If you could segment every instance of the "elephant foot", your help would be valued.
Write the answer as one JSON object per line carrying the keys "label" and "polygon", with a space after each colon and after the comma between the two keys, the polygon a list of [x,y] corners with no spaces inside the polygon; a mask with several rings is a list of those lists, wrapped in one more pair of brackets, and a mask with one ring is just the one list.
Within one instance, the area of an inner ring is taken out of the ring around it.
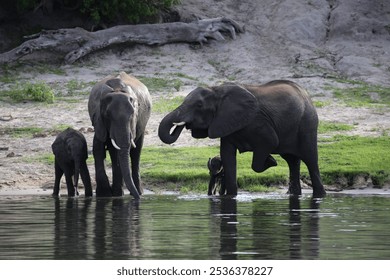
{"label": "elephant foot", "polygon": [[261,166],[257,164],[254,164],[252,167],[252,168],[255,172],[260,173],[266,170],[271,167],[276,166],[277,166],[277,163],[275,159],[270,155],[266,158],[266,159],[263,165]]}
{"label": "elephant foot", "polygon": [[74,191],[68,191],[68,197],[74,197],[78,195],[79,194]]}
{"label": "elephant foot", "polygon": [[326,192],[323,187],[319,188],[313,188],[313,198],[322,198],[326,196]]}
{"label": "elephant foot", "polygon": [[118,197],[123,196],[124,193],[123,192],[122,188],[113,188],[112,196],[113,194],[113,196]]}
{"label": "elephant foot", "polygon": [[302,195],[302,193],[301,188],[297,188],[289,187],[287,194],[293,195],[294,196],[298,196]]}
{"label": "elephant foot", "polygon": [[85,192],[85,196],[88,197],[92,197],[93,196],[93,192],[92,189],[86,189]]}
{"label": "elephant foot", "polygon": [[106,188],[98,187],[96,189],[96,196],[99,197],[111,197],[113,196],[112,192],[110,188]]}
{"label": "elephant foot", "polygon": [[290,195],[298,196],[302,195],[301,185],[299,180],[294,182],[290,181],[289,186],[289,188],[287,194],[292,194]]}

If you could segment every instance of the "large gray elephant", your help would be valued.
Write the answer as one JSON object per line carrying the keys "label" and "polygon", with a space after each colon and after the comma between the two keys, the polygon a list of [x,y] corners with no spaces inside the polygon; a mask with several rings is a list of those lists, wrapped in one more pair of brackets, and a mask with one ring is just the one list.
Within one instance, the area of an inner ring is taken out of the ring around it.
{"label": "large gray elephant", "polygon": [[231,83],[208,88],[200,87],[190,92],[181,105],[164,117],[160,124],[158,133],[161,140],[165,143],[170,144],[176,141],[184,127],[190,130],[194,138],[220,138],[220,153],[225,173],[224,177],[227,195],[237,195],[236,166],[236,151],[242,152],[253,151],[252,169],[257,172],[261,172],[277,164],[275,160],[270,154],[279,154],[287,161],[290,171],[289,193],[296,195],[301,195],[300,176],[300,164],[301,160],[307,165],[311,178],[314,196],[321,197],[325,195],[325,191],[320,176],[318,165],[317,138],[318,116],[307,92],[293,81],[276,80],[263,85],[253,86],[242,86]]}
{"label": "large gray elephant", "polygon": [[[96,191],[96,196],[119,196],[123,195],[122,184],[123,186],[123,180],[127,188],[134,197],[138,200],[143,191],[140,182],[139,166],[141,150],[142,150],[145,129],[150,116],[151,108],[151,100],[147,87],[134,77],[129,75],[122,71],[119,75],[106,77],[92,88],[88,104],[89,115],[95,130],[93,142],[93,153],[95,161],[96,181],[97,186]],[[106,155],[106,149],[108,149],[111,156],[113,177],[112,187],[110,187],[109,181],[105,171],[104,162]],[[131,170],[130,172],[129,155],[131,159]]]}

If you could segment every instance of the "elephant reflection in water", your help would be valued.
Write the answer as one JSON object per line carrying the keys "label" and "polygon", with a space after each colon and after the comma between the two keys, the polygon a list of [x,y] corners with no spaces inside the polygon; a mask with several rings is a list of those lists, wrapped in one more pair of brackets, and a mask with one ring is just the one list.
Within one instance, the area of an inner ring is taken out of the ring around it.
{"label": "elephant reflection in water", "polygon": [[316,259],[319,255],[319,220],[318,209],[321,201],[316,199],[311,199],[309,208],[301,211],[301,200],[296,196],[290,196],[288,203],[288,221],[285,215],[278,215],[273,211],[279,211],[282,213],[286,210],[280,205],[281,201],[267,200],[260,200],[254,203],[253,218],[253,247],[258,254],[259,258],[276,259]]}
{"label": "elephant reflection in water", "polygon": [[89,241],[87,231],[88,233],[89,227],[88,218],[90,214],[91,199],[80,200],[80,199],[69,198],[66,200],[62,200],[57,197],[54,201],[55,205],[54,232],[55,232],[54,245],[54,259],[84,259],[88,258],[88,245]]}
{"label": "elephant reflection in water", "polygon": [[220,258],[224,260],[237,259],[237,254],[234,253],[237,252],[238,229],[237,231],[237,200],[233,198],[227,197],[223,197],[219,199],[210,198],[210,213],[213,218],[210,223],[212,227],[219,225],[219,228],[212,228],[211,232],[220,232],[220,236],[219,240],[214,238],[213,242],[218,240],[219,244],[214,244],[215,247],[219,247],[219,256],[215,256],[216,258]]}
{"label": "elephant reflection in water", "polygon": [[95,223],[93,243],[95,248],[94,259],[120,259],[139,258],[142,254],[140,240],[141,240],[139,212],[139,203],[135,200],[130,201],[119,198],[115,198],[111,200],[107,199],[97,199],[96,203],[95,218]]}
{"label": "elephant reflection in water", "polygon": [[55,234],[54,245],[54,259],[123,259],[136,258],[141,255],[139,225],[138,201],[127,201],[123,199],[97,199],[95,211],[91,206],[94,206],[94,200],[88,198],[84,200],[70,198],[65,201],[57,198],[55,200],[55,207],[54,230]]}
{"label": "elephant reflection in water", "polygon": [[301,207],[299,198],[292,196],[289,202],[289,217],[290,235],[289,233],[290,241],[290,259],[317,259],[319,256],[319,249],[320,245],[319,240],[319,208],[321,200],[315,199],[310,199],[310,208],[304,210],[305,217],[302,217]]}

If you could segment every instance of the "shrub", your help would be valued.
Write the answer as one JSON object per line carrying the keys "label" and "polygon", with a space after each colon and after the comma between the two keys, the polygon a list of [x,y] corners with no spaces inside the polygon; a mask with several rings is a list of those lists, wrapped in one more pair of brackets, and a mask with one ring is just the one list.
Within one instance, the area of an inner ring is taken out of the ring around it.
{"label": "shrub", "polygon": [[49,103],[54,103],[54,93],[50,86],[43,82],[39,82],[37,83],[28,83],[21,85],[22,84],[17,84],[7,92],[8,97],[17,102],[28,101],[44,102]]}

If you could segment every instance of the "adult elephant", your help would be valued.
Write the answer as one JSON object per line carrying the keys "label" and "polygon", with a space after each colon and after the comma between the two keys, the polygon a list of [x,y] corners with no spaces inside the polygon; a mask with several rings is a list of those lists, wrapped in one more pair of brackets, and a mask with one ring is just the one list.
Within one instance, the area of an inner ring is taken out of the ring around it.
{"label": "adult elephant", "polygon": [[[88,104],[89,115],[95,130],[93,142],[93,153],[95,161],[96,181],[97,186],[96,191],[96,196],[119,196],[123,195],[122,186],[124,182],[131,195],[138,200],[143,191],[140,182],[139,166],[141,150],[143,145],[144,135],[145,130],[151,111],[151,102],[149,92],[146,86],[134,77],[127,74],[122,71],[119,75],[106,77],[92,88]],[[104,162],[106,155],[106,148],[109,151],[112,163],[113,180],[111,188],[105,171]],[[129,155],[131,159],[131,170],[130,172]]]}
{"label": "adult elephant", "polygon": [[165,143],[170,144],[176,141],[184,127],[191,130],[193,138],[220,138],[220,153],[225,173],[225,183],[227,195],[237,195],[236,166],[236,151],[242,152],[253,151],[252,169],[257,172],[261,172],[277,164],[275,160],[270,154],[279,154],[287,161],[290,171],[289,193],[296,195],[301,195],[300,176],[300,164],[301,160],[307,165],[311,178],[314,196],[321,197],[326,194],[321,181],[318,165],[317,138],[318,116],[307,92],[294,82],[282,80],[276,80],[263,85],[253,86],[242,86],[230,83],[208,88],[200,87],[190,92],[181,105],[161,120],[158,133],[161,140]]}

